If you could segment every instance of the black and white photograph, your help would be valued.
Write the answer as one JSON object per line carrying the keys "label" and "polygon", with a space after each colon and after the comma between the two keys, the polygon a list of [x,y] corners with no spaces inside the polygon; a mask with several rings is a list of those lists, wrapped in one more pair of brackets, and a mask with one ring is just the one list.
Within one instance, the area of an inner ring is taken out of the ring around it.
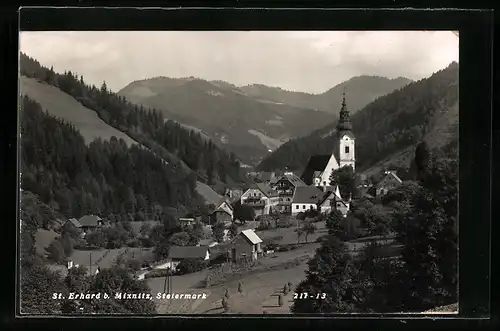
{"label": "black and white photograph", "polygon": [[458,313],[458,209],[459,33],[455,31],[256,31],[20,31],[19,36],[19,127],[20,134],[19,289],[20,315],[32,316],[91,315],[265,315],[405,313]]}

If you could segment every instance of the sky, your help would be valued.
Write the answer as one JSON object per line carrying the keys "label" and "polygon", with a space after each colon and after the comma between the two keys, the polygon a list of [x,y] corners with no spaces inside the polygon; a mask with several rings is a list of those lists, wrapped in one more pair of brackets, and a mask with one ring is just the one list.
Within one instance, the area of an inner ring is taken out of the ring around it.
{"label": "sky", "polygon": [[20,32],[20,51],[34,58],[47,67],[53,66],[56,72],[71,71],[83,76],[86,82],[98,86],[104,81],[111,90],[117,92],[132,81],[161,76],[176,78],[192,76],[208,80],[222,80],[236,85],[261,84],[280,87],[287,90],[314,93],[321,93],[350,78],[361,75],[373,75],[391,78],[404,77],[414,80],[425,78],[446,67],[453,61],[458,62],[459,37],[451,31],[91,31],[62,32],[56,31]]}

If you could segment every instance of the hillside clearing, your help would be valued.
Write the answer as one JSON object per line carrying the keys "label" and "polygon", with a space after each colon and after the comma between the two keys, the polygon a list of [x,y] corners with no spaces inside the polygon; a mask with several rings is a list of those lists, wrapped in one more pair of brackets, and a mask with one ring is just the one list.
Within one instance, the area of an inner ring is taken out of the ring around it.
{"label": "hillside clearing", "polygon": [[27,95],[41,105],[51,115],[67,122],[75,126],[80,132],[84,138],[87,144],[98,138],[105,140],[109,140],[113,136],[119,139],[123,139],[128,146],[138,143],[134,140],[124,133],[112,127],[98,117],[97,112],[85,107],[75,99],[54,86],[39,82],[35,79],[22,76],[20,78],[20,93]]}

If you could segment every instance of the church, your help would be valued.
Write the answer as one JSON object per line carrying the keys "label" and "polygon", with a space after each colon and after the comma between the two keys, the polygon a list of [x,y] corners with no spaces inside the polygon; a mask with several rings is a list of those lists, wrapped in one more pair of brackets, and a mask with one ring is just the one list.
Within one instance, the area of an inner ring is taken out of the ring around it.
{"label": "church", "polygon": [[336,128],[337,134],[337,144],[332,149],[332,153],[324,155],[315,155],[311,156],[307,165],[300,178],[308,185],[318,187],[327,192],[330,185],[330,177],[333,171],[345,166],[351,166],[355,171],[355,138],[352,132],[352,127],[349,112],[346,104],[345,93],[344,91],[339,120]]}

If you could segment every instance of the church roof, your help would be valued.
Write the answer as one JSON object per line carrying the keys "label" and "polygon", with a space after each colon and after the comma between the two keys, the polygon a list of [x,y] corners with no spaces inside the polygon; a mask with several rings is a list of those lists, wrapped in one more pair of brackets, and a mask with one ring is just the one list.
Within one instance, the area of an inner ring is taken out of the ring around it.
{"label": "church roof", "polygon": [[314,173],[317,171],[323,172],[327,165],[332,155],[330,154],[327,154],[323,155],[315,155],[311,156],[307,165],[304,171],[301,176],[301,179],[308,185],[312,185],[313,181]]}

